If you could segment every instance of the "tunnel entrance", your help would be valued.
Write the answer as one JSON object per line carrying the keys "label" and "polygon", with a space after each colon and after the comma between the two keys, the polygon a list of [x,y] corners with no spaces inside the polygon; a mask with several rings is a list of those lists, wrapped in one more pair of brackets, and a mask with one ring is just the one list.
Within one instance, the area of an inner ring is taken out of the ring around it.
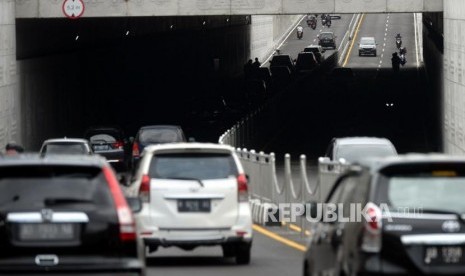
{"label": "tunnel entrance", "polygon": [[[215,142],[225,129],[253,110],[241,77],[244,62],[250,57],[251,39],[249,17],[217,17],[162,18],[90,18],[72,21],[61,19],[17,19],[17,54],[21,71],[21,107],[24,124],[22,133],[31,141],[27,148],[36,149],[45,138],[67,136],[81,137],[87,128],[94,125],[121,125],[128,135],[134,135],[140,126],[150,124],[180,124],[186,131],[188,136],[201,137],[197,140]],[[332,75],[330,69],[316,74],[301,75],[268,100],[272,109],[256,128],[256,136],[247,147],[268,151],[302,153],[316,157],[322,154],[330,138],[340,136],[383,136],[391,139],[401,152],[416,151],[436,151],[440,149],[440,91],[431,87],[425,67],[415,65],[420,47],[410,46],[419,41],[409,38],[421,35],[414,29],[413,14],[390,14],[394,27],[385,32],[388,14],[367,14],[361,21],[357,36],[348,45],[354,49],[341,64],[352,70],[356,78],[346,81],[343,76]],[[401,32],[409,44],[409,64],[397,75],[392,74],[389,62],[392,49],[380,50],[377,58],[357,57],[357,44],[362,36],[375,36],[380,48],[394,47],[391,35]],[[354,15],[342,15],[341,19],[333,21],[331,28],[305,29],[304,40],[298,40],[293,29],[281,48],[281,53],[287,53],[294,59],[306,45],[317,43],[317,35],[323,31],[334,31],[342,39],[347,32],[348,23]],[[202,111],[217,103],[227,101],[230,114],[220,124],[207,122],[198,124]],[[365,61],[376,62],[367,66]],[[216,99],[200,100],[212,96]]]}

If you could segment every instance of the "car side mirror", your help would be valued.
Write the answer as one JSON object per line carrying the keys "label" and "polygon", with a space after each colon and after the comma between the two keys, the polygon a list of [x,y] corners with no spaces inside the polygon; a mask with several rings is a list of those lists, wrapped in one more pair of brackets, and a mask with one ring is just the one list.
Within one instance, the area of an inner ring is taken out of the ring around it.
{"label": "car side mirror", "polygon": [[143,207],[142,205],[142,201],[140,198],[136,197],[126,197],[126,200],[130,208],[133,213],[137,213],[141,211]]}
{"label": "car side mirror", "polygon": [[118,181],[119,181],[121,185],[125,186],[129,186],[128,178],[127,178],[126,174],[122,174],[118,175]]}
{"label": "car side mirror", "polygon": [[322,53],[325,53],[326,51],[327,50],[322,50]]}

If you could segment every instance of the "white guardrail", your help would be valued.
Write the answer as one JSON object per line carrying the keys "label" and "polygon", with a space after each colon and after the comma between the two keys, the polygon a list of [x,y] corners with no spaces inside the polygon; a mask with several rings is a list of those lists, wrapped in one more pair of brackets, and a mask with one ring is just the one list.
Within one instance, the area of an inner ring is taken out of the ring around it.
{"label": "white guardrail", "polygon": [[[318,173],[309,177],[306,156],[301,154],[297,164],[291,162],[291,155],[287,153],[284,157],[284,167],[281,169],[282,173],[278,175],[277,171],[275,153],[256,152],[255,150],[248,150],[244,148],[237,148],[237,144],[242,144],[244,138],[251,132],[250,127],[260,112],[259,110],[237,124],[223,134],[219,139],[219,144],[226,144],[236,148],[236,152],[242,163],[245,171],[249,178],[249,190],[254,222],[258,224],[267,225],[281,225],[280,221],[274,223],[269,219],[267,210],[273,208],[282,203],[306,203],[310,201],[321,202],[325,200],[333,185],[338,176],[348,168],[348,163],[330,161],[327,157],[318,159]],[[315,181],[309,181],[313,176]],[[302,225],[305,220],[301,220]]]}

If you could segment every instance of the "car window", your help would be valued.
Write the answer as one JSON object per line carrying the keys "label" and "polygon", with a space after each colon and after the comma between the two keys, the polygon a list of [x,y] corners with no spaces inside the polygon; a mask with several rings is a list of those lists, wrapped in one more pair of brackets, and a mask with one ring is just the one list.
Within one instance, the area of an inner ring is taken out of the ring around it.
{"label": "car window", "polygon": [[115,129],[91,129],[93,130],[88,130],[85,135],[85,138],[89,140],[91,140],[92,137],[100,135],[107,135],[113,137],[114,137],[115,140],[122,140],[124,136],[124,135],[122,132],[122,131]]}
{"label": "car window", "polygon": [[380,192],[384,191],[384,198],[386,203],[394,210],[406,210],[407,207],[411,210],[432,210],[456,212],[461,214],[465,213],[465,202],[462,197],[465,193],[465,176],[455,177],[445,177],[422,174],[416,175],[405,175],[393,176],[385,179],[384,187]]}
{"label": "car window", "polygon": [[111,143],[118,141],[117,140],[114,136],[107,134],[96,134],[98,135],[94,135],[89,138],[90,142],[94,142],[94,143],[98,142],[102,142]]}
{"label": "car window", "polygon": [[84,143],[51,143],[44,146],[44,151],[43,149],[42,153],[51,154],[85,154],[90,153]]}
{"label": "car window", "polygon": [[374,145],[358,144],[356,145],[346,145],[340,146],[336,148],[335,157],[336,160],[343,158],[349,162],[355,162],[368,157],[380,157],[393,156],[397,154],[392,146],[386,145]]}
{"label": "car window", "polygon": [[374,43],[376,42],[372,39],[368,38],[364,39],[361,39],[361,44],[372,45],[376,44]]}
{"label": "car window", "polygon": [[167,129],[146,129],[142,130],[139,136],[139,138],[140,142],[145,143],[164,143],[176,142],[180,142],[184,141],[180,133],[177,129],[171,129],[165,128]]}
{"label": "car window", "polygon": [[43,207],[50,207],[54,204],[97,204],[100,206],[112,206],[112,197],[104,176],[101,169],[93,167],[71,166],[37,166],[15,166],[4,167],[0,168],[0,202],[0,206],[7,206],[12,209],[25,210],[31,208],[31,203]]}
{"label": "car window", "polygon": [[149,175],[153,178],[192,178],[204,180],[207,179],[217,179],[226,178],[237,175],[238,171],[233,158],[230,154],[212,153],[178,153],[174,154],[158,154],[153,157],[150,164]]}
{"label": "car window", "polygon": [[321,33],[320,35],[320,39],[331,39],[333,38],[333,34],[331,33]]}

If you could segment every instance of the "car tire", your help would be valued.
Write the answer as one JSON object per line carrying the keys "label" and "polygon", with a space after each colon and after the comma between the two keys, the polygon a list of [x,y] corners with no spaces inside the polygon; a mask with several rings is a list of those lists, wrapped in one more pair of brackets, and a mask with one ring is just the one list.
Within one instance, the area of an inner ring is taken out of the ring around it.
{"label": "car tire", "polygon": [[222,249],[223,255],[224,258],[228,258],[235,257],[236,255],[236,250],[234,246],[225,244],[227,245],[222,245]]}
{"label": "car tire", "polygon": [[360,52],[358,54],[360,58],[362,55],[362,53]]}
{"label": "car tire", "polygon": [[251,255],[251,244],[249,243],[241,243],[243,244],[239,244],[236,249],[236,264],[241,265],[245,265],[250,263]]}

